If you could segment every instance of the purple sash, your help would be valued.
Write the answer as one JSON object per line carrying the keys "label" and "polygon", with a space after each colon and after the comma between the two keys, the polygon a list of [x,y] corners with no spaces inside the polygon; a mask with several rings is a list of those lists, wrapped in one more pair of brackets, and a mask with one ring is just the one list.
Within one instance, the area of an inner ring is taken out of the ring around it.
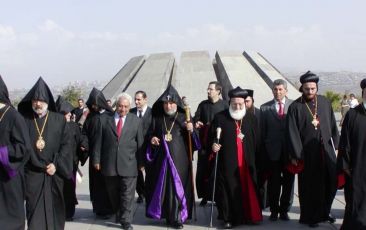
{"label": "purple sash", "polygon": [[[156,185],[155,190],[150,203],[147,210],[148,215],[155,219],[161,219],[162,207],[162,202],[163,186],[167,171],[169,166],[173,179],[176,195],[181,203],[182,208],[180,211],[181,221],[184,222],[187,220],[188,216],[187,202],[184,193],[184,189],[177,170],[172,159],[167,143],[164,138],[162,138],[166,155],[163,161],[162,167],[160,172],[158,181]],[[151,151],[151,146],[149,145],[147,149],[147,159],[150,163],[153,159]]]}
{"label": "purple sash", "polygon": [[2,146],[4,147],[0,147],[0,165],[2,165],[5,170],[10,178],[12,178],[16,176],[17,175],[17,171],[11,167],[9,160],[8,151],[8,150],[7,146]]}

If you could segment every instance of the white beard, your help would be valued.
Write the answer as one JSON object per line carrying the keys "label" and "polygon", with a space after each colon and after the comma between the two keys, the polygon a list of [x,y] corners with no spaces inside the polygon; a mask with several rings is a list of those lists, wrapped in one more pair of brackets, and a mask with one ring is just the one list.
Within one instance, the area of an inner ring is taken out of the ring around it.
{"label": "white beard", "polygon": [[165,112],[168,116],[172,116],[176,114],[177,110],[178,109],[171,109],[173,110],[165,111]]}
{"label": "white beard", "polygon": [[229,108],[229,112],[231,117],[235,120],[240,120],[244,117],[246,113],[246,109],[245,108],[241,110],[233,110],[230,106]]}
{"label": "white beard", "polygon": [[33,111],[40,116],[44,116],[46,113],[48,109],[48,104],[46,104],[41,108],[36,109],[36,108],[32,106]]}

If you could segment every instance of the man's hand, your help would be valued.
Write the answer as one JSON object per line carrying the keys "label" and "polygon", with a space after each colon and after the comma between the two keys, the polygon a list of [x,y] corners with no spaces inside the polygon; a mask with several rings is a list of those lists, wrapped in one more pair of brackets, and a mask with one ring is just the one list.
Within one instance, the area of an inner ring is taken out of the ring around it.
{"label": "man's hand", "polygon": [[219,152],[221,148],[221,145],[216,143],[213,143],[212,147],[212,151],[215,153]]}
{"label": "man's hand", "polygon": [[151,144],[157,146],[161,145],[160,144],[160,139],[156,137],[153,137],[151,140]]}
{"label": "man's hand", "polygon": [[200,121],[197,121],[195,124],[195,128],[198,129],[200,129],[203,125],[204,124]]}
{"label": "man's hand", "polygon": [[142,173],[145,169],[144,166],[140,166],[142,167],[139,167],[139,169]]}
{"label": "man's hand", "polygon": [[56,170],[56,168],[54,164],[52,163],[48,164],[46,167],[46,171],[48,175],[53,176],[55,174]]}
{"label": "man's hand", "polygon": [[98,171],[100,171],[101,167],[100,168],[100,164],[94,164],[94,168]]}
{"label": "man's hand", "polygon": [[190,122],[185,122],[187,130],[188,131],[192,133],[193,131],[193,126],[192,122],[188,121]]}

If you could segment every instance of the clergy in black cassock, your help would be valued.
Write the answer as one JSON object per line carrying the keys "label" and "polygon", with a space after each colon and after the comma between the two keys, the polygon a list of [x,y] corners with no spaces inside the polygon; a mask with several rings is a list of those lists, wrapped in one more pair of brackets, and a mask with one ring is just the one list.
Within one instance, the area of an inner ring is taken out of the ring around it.
{"label": "clergy in black cassock", "polygon": [[83,125],[82,133],[87,137],[89,145],[89,184],[90,198],[92,202],[93,210],[97,217],[101,219],[108,219],[113,212],[112,206],[108,196],[108,193],[106,187],[105,179],[101,172],[96,170],[93,166],[91,159],[93,159],[92,153],[95,152],[95,144],[98,137],[98,130],[100,130],[99,124],[102,124],[99,122],[100,116],[107,115],[107,116],[113,113],[112,108],[108,105],[106,100],[103,94],[99,89],[93,88],[89,95],[88,99],[86,103],[89,110],[89,113]]}
{"label": "clergy in black cassock", "polygon": [[[193,126],[191,122],[186,123],[185,113],[182,101],[175,88],[170,85],[154,104],[152,110],[153,116],[150,142],[152,146],[148,146],[146,167],[149,167],[146,177],[145,185],[146,197],[146,213],[147,217],[158,219],[165,218],[168,224],[176,228],[183,228],[183,224],[186,220],[191,218],[193,201],[194,201],[192,186],[191,168],[192,164],[189,154],[188,137],[192,138],[193,147],[199,148],[199,141],[197,136],[193,130]],[[187,134],[191,131],[191,135]]]}
{"label": "clergy in black cassock", "polygon": [[341,136],[339,145],[338,162],[338,168],[345,176],[345,182],[344,190],[346,205],[343,223],[341,229],[347,230],[360,229],[366,229],[366,199],[365,201],[366,185],[366,137],[366,79],[362,79],[361,83],[363,102],[353,109],[350,109],[346,115],[342,125]]}
{"label": "clergy in black cassock", "polygon": [[30,159],[26,165],[25,170],[26,209],[28,229],[64,229],[65,219],[65,213],[63,193],[63,180],[71,177],[72,171],[72,161],[70,140],[66,128],[66,121],[64,117],[56,112],[54,100],[50,90],[41,77],[37,82],[21,101],[18,106],[19,112],[24,116],[26,124],[26,130],[29,134],[32,147],[30,154]]}
{"label": "clergy in black cassock", "polygon": [[230,102],[229,109],[223,111],[217,114],[213,121],[213,131],[211,135],[216,136],[214,132],[219,126],[222,130],[220,144],[212,143],[212,150],[218,158],[218,161],[215,199],[219,214],[218,218],[224,220],[224,228],[229,229],[234,225],[238,225],[244,223],[252,224],[261,222],[263,218],[262,216],[257,187],[257,167],[256,162],[257,154],[260,154],[259,147],[259,131],[256,118],[252,113],[246,113],[245,104],[244,100],[248,95],[248,91],[242,89],[239,87],[229,91]]}
{"label": "clergy in black cassock", "polygon": [[194,117],[195,127],[199,130],[199,134],[200,140],[202,147],[198,152],[197,170],[196,179],[197,192],[198,198],[202,198],[200,205],[205,205],[208,200],[212,199],[212,190],[209,185],[209,178],[212,171],[212,167],[213,163],[209,161],[209,156],[211,152],[211,146],[209,146],[209,140],[208,135],[214,115],[228,108],[228,104],[227,101],[223,101],[220,97],[222,91],[222,87],[220,83],[216,81],[212,81],[214,82],[210,82],[207,89],[208,99],[203,101],[199,104]]}
{"label": "clergy in black cassock", "polygon": [[298,185],[300,208],[300,223],[307,224],[311,227],[317,227],[319,222],[326,221],[334,222],[336,220],[330,214],[331,206],[336,193],[337,186],[336,175],[336,154],[333,146],[338,147],[339,135],[333,110],[329,101],[324,97],[317,94],[318,88],[317,84],[319,80],[318,76],[309,71],[300,77],[300,81],[302,85],[300,89],[303,95],[294,101],[289,107],[287,117],[286,128],[288,136],[289,150],[291,160],[293,165],[298,167],[303,166],[303,170],[298,174]]}
{"label": "clergy in black cassock", "polygon": [[79,161],[85,163],[87,156],[88,145],[87,138],[81,134],[81,130],[76,122],[71,121],[71,111],[73,110],[73,106],[68,102],[60,95],[56,101],[56,111],[64,116],[67,122],[67,132],[69,133],[71,148],[71,154],[73,162],[73,169],[71,178],[64,179],[64,199],[66,215],[66,220],[70,222],[73,218],[75,211],[75,207],[78,203],[76,195],[76,175],[78,168]]}
{"label": "clergy in black cassock", "polygon": [[24,230],[25,226],[24,195],[24,188],[23,184],[24,178],[24,165],[28,159],[30,150],[29,135],[26,131],[26,126],[23,118],[12,106],[10,101],[7,88],[1,76],[0,77],[0,160],[0,223],[1,229],[5,229]]}

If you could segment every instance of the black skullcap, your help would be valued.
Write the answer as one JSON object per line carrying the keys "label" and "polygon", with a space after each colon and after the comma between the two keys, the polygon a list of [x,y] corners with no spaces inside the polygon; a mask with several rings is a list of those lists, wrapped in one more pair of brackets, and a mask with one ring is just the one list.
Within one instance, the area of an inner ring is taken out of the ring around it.
{"label": "black skullcap", "polygon": [[361,89],[365,89],[366,87],[366,78],[365,78],[361,81],[360,85]]}
{"label": "black skullcap", "polygon": [[313,82],[318,83],[319,79],[319,77],[315,74],[310,71],[307,71],[306,73],[301,76],[300,75],[300,80],[301,84],[303,84],[309,82]]}
{"label": "black skullcap", "polygon": [[254,90],[248,89],[243,89],[248,92],[248,97],[249,95],[252,99],[254,95]]}
{"label": "black skullcap", "polygon": [[234,89],[230,90],[228,94],[230,98],[243,98],[245,99],[248,95],[249,97],[249,95],[248,91],[243,89],[238,86]]}

